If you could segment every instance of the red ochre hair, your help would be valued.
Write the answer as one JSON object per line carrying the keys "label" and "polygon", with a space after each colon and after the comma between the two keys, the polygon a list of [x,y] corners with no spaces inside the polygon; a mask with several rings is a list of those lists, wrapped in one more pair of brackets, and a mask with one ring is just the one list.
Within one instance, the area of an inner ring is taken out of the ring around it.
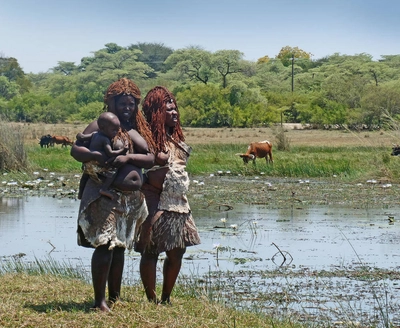
{"label": "red ochre hair", "polygon": [[116,100],[119,96],[125,95],[129,95],[135,98],[135,108],[134,112],[132,116],[131,123],[134,129],[144,138],[148,145],[150,151],[154,152],[156,148],[153,140],[151,132],[145,118],[142,113],[139,109],[139,105],[141,98],[141,94],[139,89],[136,84],[132,81],[126,78],[121,78],[121,79],[111,84],[108,88],[105,94],[104,99],[104,110],[111,112],[116,114],[115,108]]}
{"label": "red ochre hair", "polygon": [[165,131],[166,112],[167,108],[166,104],[172,99],[176,107],[176,110],[178,114],[178,122],[174,129],[170,133],[173,139],[178,142],[185,140],[181,127],[178,108],[175,97],[173,95],[167,88],[160,86],[156,86],[148,92],[143,102],[142,109],[150,127],[156,147],[156,152],[166,152],[167,135]]}

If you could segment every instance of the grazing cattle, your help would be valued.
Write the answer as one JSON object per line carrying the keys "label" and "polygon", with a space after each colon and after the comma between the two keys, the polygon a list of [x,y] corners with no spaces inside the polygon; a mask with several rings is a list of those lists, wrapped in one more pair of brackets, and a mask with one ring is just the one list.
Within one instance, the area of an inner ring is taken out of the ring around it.
{"label": "grazing cattle", "polygon": [[53,144],[61,144],[63,148],[64,147],[67,147],[67,145],[73,145],[73,141],[71,141],[68,137],[64,136],[54,136],[56,135],[52,136],[52,140]]}
{"label": "grazing cattle", "polygon": [[49,134],[45,135],[43,135],[40,139],[39,143],[42,149],[43,147],[48,148],[49,146],[53,146],[53,140],[51,135]]}
{"label": "grazing cattle", "polygon": [[393,144],[392,151],[391,155],[393,156],[397,156],[400,155],[400,146],[398,145]]}
{"label": "grazing cattle", "polygon": [[267,164],[270,163],[268,162],[273,163],[272,151],[272,143],[266,140],[264,141],[258,142],[254,142],[249,145],[246,153],[244,154],[239,154],[239,155],[243,160],[246,165],[251,159],[255,165],[256,158],[265,158]]}

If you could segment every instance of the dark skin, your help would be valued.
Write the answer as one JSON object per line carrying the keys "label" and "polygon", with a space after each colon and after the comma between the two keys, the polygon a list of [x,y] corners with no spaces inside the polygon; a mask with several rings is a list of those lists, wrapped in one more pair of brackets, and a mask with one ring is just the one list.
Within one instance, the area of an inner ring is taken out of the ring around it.
{"label": "dark skin", "polygon": [[[86,135],[79,132],[76,139],[90,142],[89,150],[94,151],[103,151],[108,158],[108,162],[117,156],[126,154],[129,148],[125,148],[121,141],[118,141],[115,149],[113,149],[112,140],[118,133],[120,126],[120,122],[117,116],[109,112],[101,113],[101,117],[97,120],[99,128],[99,131]],[[116,198],[115,193],[109,189],[116,176],[115,173],[112,177],[104,178],[103,186],[99,193],[112,199]],[[137,176],[135,173],[131,173],[135,182],[137,180]]]}
{"label": "dark skin", "polygon": [[[134,154],[130,154],[120,155],[114,158],[111,163],[107,163],[108,158],[102,151],[92,151],[87,148],[84,142],[78,141],[71,147],[71,155],[77,160],[81,162],[98,161],[101,165],[110,164],[118,168],[118,173],[112,185],[122,191],[134,191],[139,190],[142,184],[142,179],[141,168],[151,168],[154,164],[154,155],[149,153],[147,144],[137,131],[133,129],[132,125],[130,121],[136,105],[135,100],[132,96],[124,95],[117,98],[115,105],[116,111],[115,115],[119,118],[122,128],[127,130],[134,143]],[[106,301],[106,287],[108,284],[108,298],[110,302],[114,302],[119,299],[124,265],[124,248],[119,247],[109,250],[107,245],[98,246],[94,251],[91,263],[92,279],[95,299],[93,307],[104,312],[111,311]],[[93,121],[83,132],[86,135],[99,130],[97,121]]]}
{"label": "dark skin", "polygon": [[[166,252],[166,258],[163,267],[163,285],[161,299],[162,304],[170,303],[170,296],[181,268],[183,256],[187,248],[176,248]],[[147,297],[149,301],[157,303],[156,286],[156,268],[159,254],[150,254],[143,251],[140,263],[140,270],[141,278],[145,291]],[[149,210],[149,216],[143,224],[140,243],[146,244],[148,240],[151,227],[158,218],[162,215],[163,211],[156,210],[160,199],[159,195],[145,199]],[[172,100],[166,104],[167,108],[165,126],[165,133],[171,133],[177,122],[177,115],[176,106]],[[148,172],[148,183],[152,185],[161,191],[165,177],[169,168],[166,167],[158,170]],[[156,164],[161,166],[167,164],[169,157],[169,153],[158,153],[155,160]]]}

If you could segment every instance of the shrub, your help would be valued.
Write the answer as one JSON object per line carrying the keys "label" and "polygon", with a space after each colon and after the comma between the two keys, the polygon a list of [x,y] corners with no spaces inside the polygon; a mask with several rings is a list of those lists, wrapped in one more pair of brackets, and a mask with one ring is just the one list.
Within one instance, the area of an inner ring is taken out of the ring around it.
{"label": "shrub", "polygon": [[278,150],[285,151],[289,151],[290,149],[290,142],[289,138],[285,135],[285,132],[283,128],[279,128],[273,131],[275,135],[275,141],[276,149]]}
{"label": "shrub", "polygon": [[19,171],[27,167],[27,158],[23,140],[23,131],[7,124],[7,122],[2,121],[0,124],[0,171]]}

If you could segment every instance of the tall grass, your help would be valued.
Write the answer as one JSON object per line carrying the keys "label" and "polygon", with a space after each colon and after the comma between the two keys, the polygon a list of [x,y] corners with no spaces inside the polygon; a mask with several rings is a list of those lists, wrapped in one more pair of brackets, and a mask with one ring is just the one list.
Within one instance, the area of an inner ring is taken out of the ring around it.
{"label": "tall grass", "polygon": [[39,171],[45,169],[53,172],[66,173],[79,173],[81,169],[81,163],[77,162],[75,159],[70,156],[70,151],[71,147],[65,147],[57,146],[46,148],[42,148],[38,145],[27,145],[26,148],[28,159],[29,164],[28,169],[32,171]]}
{"label": "tall grass", "polygon": [[70,263],[64,262],[60,262],[56,261],[50,257],[43,259],[39,259],[35,258],[35,260],[31,262],[27,262],[23,260],[18,256],[14,256],[9,258],[3,259],[0,264],[0,275],[11,273],[23,273],[35,275],[48,274],[65,277],[80,279],[88,281],[89,279],[87,273],[83,269],[83,264],[77,267],[72,267]]}
{"label": "tall grass", "polygon": [[27,159],[26,152],[24,146],[24,139],[23,130],[14,128],[6,123],[0,121],[0,171],[20,171],[26,169],[27,165]]}
{"label": "tall grass", "polygon": [[[247,149],[247,144],[237,143],[233,144],[198,144],[193,147],[193,151],[188,163],[187,169],[190,175],[208,175],[212,174],[221,175],[247,176],[263,174],[270,177],[326,178],[334,176],[350,180],[361,179],[375,179],[382,178],[395,180],[400,178],[400,158],[396,156],[390,156],[390,150],[386,147],[373,147],[365,146],[349,147],[291,146],[290,151],[281,151],[273,148],[274,164],[267,164],[264,158],[258,158],[255,164],[251,163],[245,165],[238,155]],[[70,147],[66,148],[60,147],[42,148],[38,145],[29,145],[25,146],[27,157],[27,171],[39,171],[45,169],[54,172],[80,174],[82,165],[70,156]]]}
{"label": "tall grass", "polygon": [[208,174],[224,174],[228,173],[236,175],[252,175],[262,173],[269,176],[284,177],[330,177],[335,176],[352,179],[365,178],[399,178],[400,174],[399,158],[390,156],[387,147],[318,147],[292,146],[290,151],[281,151],[273,149],[274,162],[272,165],[266,163],[265,159],[257,159],[256,164],[250,163],[246,165],[238,155],[248,147],[244,144],[214,144],[210,145],[196,145],[188,164],[188,171],[193,175]]}

